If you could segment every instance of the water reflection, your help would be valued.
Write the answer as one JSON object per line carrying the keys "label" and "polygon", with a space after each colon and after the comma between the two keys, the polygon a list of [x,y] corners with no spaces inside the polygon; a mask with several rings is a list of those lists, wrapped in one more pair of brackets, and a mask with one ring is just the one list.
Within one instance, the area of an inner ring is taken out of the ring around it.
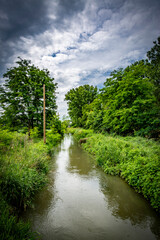
{"label": "water reflection", "polygon": [[[67,171],[72,172],[70,173],[75,173],[89,177],[93,172],[93,164],[91,160],[91,157],[78,146],[78,144],[72,141],[69,148],[69,158],[70,160],[67,167]],[[79,149],[78,154],[77,153],[77,149]]]}
{"label": "water reflection", "polygon": [[83,240],[94,239],[100,240],[107,239],[148,239],[157,239],[160,237],[159,228],[160,219],[150,207],[148,203],[122,180],[120,178],[106,175],[99,169],[94,166],[93,159],[77,145],[70,136],[66,136],[60,147],[59,151],[55,156],[55,162],[53,165],[53,169],[50,174],[50,183],[37,197],[35,204],[35,209],[26,212],[24,217],[31,220],[33,225],[33,230],[40,232],[43,240],[59,239],[63,240],[68,239],[85,239]]}
{"label": "water reflection", "polygon": [[139,194],[135,194],[135,191],[126,183],[121,179],[118,177],[107,176],[103,174],[101,174],[100,182],[101,184],[101,189],[104,194],[105,198],[107,202],[107,206],[115,217],[124,220],[130,220],[131,224],[134,225],[138,225],[142,227],[143,228],[147,228],[148,226],[157,237],[158,240],[160,236],[160,219],[157,213],[152,209],[147,201]]}

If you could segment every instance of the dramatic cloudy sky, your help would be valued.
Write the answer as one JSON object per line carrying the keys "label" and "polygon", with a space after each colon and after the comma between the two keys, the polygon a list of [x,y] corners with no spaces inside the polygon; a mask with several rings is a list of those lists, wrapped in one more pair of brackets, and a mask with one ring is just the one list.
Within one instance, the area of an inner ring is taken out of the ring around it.
{"label": "dramatic cloudy sky", "polygon": [[160,0],[24,0],[0,0],[0,47],[1,51],[0,58],[0,71],[1,83],[3,83],[2,76],[6,69],[14,65],[18,56],[26,59],[30,59],[34,64],[40,68],[47,68],[52,76],[58,84],[58,111],[61,116],[66,113],[67,106],[64,100],[65,93],[72,88],[85,84],[89,84],[96,85],[101,88],[106,78],[112,70],[120,67],[124,67],[133,62],[140,59],[145,58],[147,51],[153,46],[153,42],[160,34]]}

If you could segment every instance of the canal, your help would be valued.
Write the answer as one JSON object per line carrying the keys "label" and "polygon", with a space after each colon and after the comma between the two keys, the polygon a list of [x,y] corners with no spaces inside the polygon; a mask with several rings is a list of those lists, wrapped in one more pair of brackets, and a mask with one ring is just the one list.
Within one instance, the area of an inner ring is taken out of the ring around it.
{"label": "canal", "polygon": [[49,175],[49,184],[36,197],[33,208],[26,211],[22,217],[26,220],[30,220],[33,230],[39,232],[43,240],[117,240],[131,240],[146,239],[144,240],[160,239],[160,218],[150,206],[148,202],[143,197],[138,194],[121,179],[118,177],[107,175],[100,169],[95,166],[93,158],[85,152],[73,138],[72,136],[66,135],[54,157],[52,169]]}

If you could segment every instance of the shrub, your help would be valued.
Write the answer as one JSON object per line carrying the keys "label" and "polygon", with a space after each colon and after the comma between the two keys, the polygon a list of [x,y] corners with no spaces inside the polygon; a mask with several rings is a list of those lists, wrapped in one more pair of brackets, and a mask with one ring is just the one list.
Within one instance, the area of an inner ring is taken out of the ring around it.
{"label": "shrub", "polygon": [[77,140],[81,140],[79,139],[87,137],[92,136],[93,132],[93,130],[88,130],[90,129],[87,130],[79,128],[74,128],[76,129],[72,128],[68,128],[68,132],[74,134],[74,136]]}
{"label": "shrub", "polygon": [[47,130],[46,135],[46,142],[49,146],[49,148],[53,148],[53,146],[55,146],[61,141],[62,137],[59,133],[53,133],[52,130]]}
{"label": "shrub", "polygon": [[34,139],[38,138],[39,134],[39,132],[38,127],[34,127],[34,128],[30,130],[30,137]]}
{"label": "shrub", "polygon": [[14,133],[12,133],[7,130],[0,130],[0,149],[1,151],[5,149],[10,146],[11,142],[12,141],[14,137]]}

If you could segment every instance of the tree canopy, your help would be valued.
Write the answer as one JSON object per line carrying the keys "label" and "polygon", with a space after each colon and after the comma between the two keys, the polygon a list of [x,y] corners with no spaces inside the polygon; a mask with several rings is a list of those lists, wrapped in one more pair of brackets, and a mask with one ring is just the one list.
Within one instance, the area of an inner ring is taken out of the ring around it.
{"label": "tree canopy", "polygon": [[147,56],[151,64],[150,65],[150,69],[149,73],[150,77],[153,82],[155,86],[155,95],[157,99],[158,104],[160,107],[160,37],[158,37],[157,41],[153,41],[154,45],[151,49],[151,50],[147,52]]}
{"label": "tree canopy", "polygon": [[84,85],[74,89],[74,88],[69,91],[65,96],[65,100],[67,101],[68,105],[68,107],[69,115],[72,121],[72,124],[77,127],[81,127],[83,125],[82,123],[82,119],[83,113],[82,115],[83,108],[86,104],[88,105],[96,98],[97,94],[97,87],[92,86],[88,85]]}
{"label": "tree canopy", "polygon": [[104,107],[103,128],[108,131],[115,132],[115,133],[124,135],[129,134],[133,134],[139,132],[143,133],[147,135],[148,131],[153,132],[157,126],[158,117],[157,112],[156,103],[156,99],[154,93],[154,84],[150,80],[147,73],[148,69],[148,65],[146,61],[140,61],[135,63],[123,70],[113,71],[115,72],[111,74],[111,78],[107,79],[102,90],[102,96]]}
{"label": "tree canopy", "polygon": [[43,120],[43,84],[45,84],[46,92],[46,113],[47,125],[49,122],[56,113],[57,106],[56,105],[56,93],[57,83],[54,83],[54,78],[50,78],[49,71],[45,69],[41,70],[37,67],[31,64],[31,61],[19,58],[17,62],[18,66],[8,69],[6,73],[3,75],[5,79],[5,83],[0,89],[0,101],[3,112],[1,119],[3,125],[6,124],[10,128],[15,130],[21,128],[26,127],[30,129],[38,126],[41,130],[43,126],[42,122]]}

